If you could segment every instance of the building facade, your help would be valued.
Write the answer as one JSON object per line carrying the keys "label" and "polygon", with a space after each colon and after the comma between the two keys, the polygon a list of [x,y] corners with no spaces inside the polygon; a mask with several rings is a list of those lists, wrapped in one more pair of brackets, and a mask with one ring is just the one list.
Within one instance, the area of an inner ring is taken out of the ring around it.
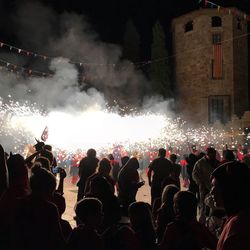
{"label": "building facade", "polygon": [[[218,9],[200,9],[174,19],[172,23],[173,44],[175,63],[175,76],[177,96],[176,103],[177,113],[186,120],[198,125],[203,124],[212,124],[218,121],[225,124],[231,121],[233,114],[241,118],[245,111],[249,110],[248,77],[249,72],[248,63],[248,40],[247,21],[235,15],[216,11]],[[231,9],[232,13],[235,13],[236,9]]]}

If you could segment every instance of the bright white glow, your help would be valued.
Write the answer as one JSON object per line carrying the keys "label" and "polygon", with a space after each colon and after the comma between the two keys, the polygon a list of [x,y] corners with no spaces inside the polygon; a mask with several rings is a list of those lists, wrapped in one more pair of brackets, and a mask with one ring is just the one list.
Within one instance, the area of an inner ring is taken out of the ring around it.
{"label": "bright white glow", "polygon": [[220,131],[213,128],[202,127],[198,129],[187,128],[187,124],[180,119],[171,119],[165,115],[149,113],[134,114],[122,116],[117,113],[103,110],[96,106],[91,107],[87,110],[81,112],[77,111],[52,111],[45,114],[34,103],[33,105],[26,103],[22,106],[17,102],[4,103],[0,102],[0,124],[1,128],[0,135],[1,143],[3,141],[8,143],[10,147],[15,149],[20,152],[24,149],[25,145],[35,143],[35,138],[40,139],[42,132],[47,125],[49,133],[47,144],[51,144],[54,148],[63,149],[72,152],[78,149],[85,150],[89,148],[95,148],[98,150],[107,151],[115,145],[122,145],[130,151],[142,151],[149,147],[153,147],[157,148],[162,147],[166,148],[170,146],[184,149],[184,151],[193,144],[197,144],[201,146],[206,146],[210,143],[220,145],[225,144],[227,138],[224,131]]}

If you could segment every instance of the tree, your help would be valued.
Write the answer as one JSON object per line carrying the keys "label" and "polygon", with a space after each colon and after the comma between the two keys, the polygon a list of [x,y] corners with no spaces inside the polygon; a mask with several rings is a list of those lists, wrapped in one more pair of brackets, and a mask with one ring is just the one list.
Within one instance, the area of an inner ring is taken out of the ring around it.
{"label": "tree", "polygon": [[157,21],[153,28],[153,41],[151,51],[151,58],[152,62],[150,68],[150,78],[153,82],[154,86],[153,85],[154,90],[165,97],[171,97],[172,95],[171,80],[170,73],[170,69],[167,49],[166,48],[166,40],[164,31],[159,21]]}

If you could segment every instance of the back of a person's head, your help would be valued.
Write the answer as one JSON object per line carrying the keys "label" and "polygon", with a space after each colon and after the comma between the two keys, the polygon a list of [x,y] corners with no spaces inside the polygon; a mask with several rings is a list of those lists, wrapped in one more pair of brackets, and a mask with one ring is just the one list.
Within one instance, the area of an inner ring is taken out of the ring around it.
{"label": "back of a person's head", "polygon": [[162,204],[169,206],[167,205],[173,205],[173,198],[175,194],[179,191],[179,188],[175,185],[172,184],[165,186],[162,193],[161,200]]}
{"label": "back of a person's head", "polygon": [[93,218],[95,218],[98,214],[102,212],[102,204],[100,200],[95,198],[85,198],[81,200],[76,204],[75,211],[76,215],[81,222],[84,223],[85,223]]}
{"label": "back of a person's head", "polygon": [[211,176],[211,180],[213,177],[217,181],[225,208],[226,212],[229,214],[235,214],[240,210],[245,208],[249,208],[250,204],[250,195],[249,197],[250,189],[250,171],[248,167],[243,163],[236,161],[232,161],[224,164],[214,170]]}
{"label": "back of a person's head", "polygon": [[232,150],[227,149],[226,151],[225,149],[224,156],[225,160],[230,161],[234,161],[235,160],[235,156]]}
{"label": "back of a person's head", "polygon": [[129,156],[125,156],[121,158],[121,160],[122,166],[126,165],[126,164],[129,160],[130,159]]}
{"label": "back of a person's head", "polygon": [[21,155],[17,154],[11,155],[13,154],[11,154],[7,161],[7,166],[9,174],[9,181],[10,185],[15,184],[15,182],[20,181],[23,179],[27,179],[28,177],[28,172],[27,167],[26,167],[24,158]]}
{"label": "back of a person's head", "polygon": [[191,153],[190,153],[187,158],[187,163],[193,165],[197,160],[197,158],[195,154]]}
{"label": "back of a person's head", "polygon": [[177,158],[177,155],[175,154],[171,154],[170,157],[169,157],[172,162],[176,162]]}
{"label": "back of a person's head", "polygon": [[65,199],[63,195],[57,192],[55,192],[53,196],[53,202],[57,207],[58,211],[60,215],[61,216],[65,211],[66,207],[66,203]]}
{"label": "back of a person's head", "polygon": [[164,148],[160,148],[158,154],[160,157],[165,157],[166,155],[166,150]]}
{"label": "back of a person's head", "polygon": [[41,156],[37,158],[36,158],[35,162],[37,162],[41,164],[41,166],[49,171],[51,171],[51,165],[49,160],[48,159],[48,158]]}
{"label": "back of a person's head", "polygon": [[37,142],[34,146],[34,148],[37,150],[35,151],[39,151],[42,150],[45,144],[44,142],[36,140]]}
{"label": "back of a person's head", "polygon": [[46,149],[45,149],[41,152],[40,156],[44,157],[48,159],[50,163],[50,165],[52,165],[54,158],[53,153],[50,151]]}
{"label": "back of a person's head", "polygon": [[56,188],[56,179],[54,175],[46,169],[42,168],[40,163],[35,163],[37,164],[34,164],[31,170],[32,170],[32,174],[30,178],[30,187],[32,191],[33,194],[36,194],[45,196],[52,195]]}
{"label": "back of a person's head", "polygon": [[89,149],[87,152],[87,157],[94,158],[96,157],[96,150],[94,149]]}
{"label": "back of a person's head", "polygon": [[128,212],[131,222],[131,224],[135,227],[141,227],[151,225],[149,226],[153,225],[152,212],[151,214],[150,206],[148,203],[142,202],[134,202],[129,206],[128,211]]}
{"label": "back of a person's head", "polygon": [[113,154],[109,154],[108,157],[109,160],[114,160],[114,158]]}
{"label": "back of a person's head", "polygon": [[109,174],[109,173],[111,170],[111,165],[109,159],[105,158],[103,158],[100,162],[99,160],[99,165],[98,172],[101,173],[105,174]]}
{"label": "back of a person's head", "polygon": [[191,220],[196,218],[197,212],[197,199],[193,193],[188,191],[178,191],[174,196],[174,208],[176,216],[183,219],[187,220]]}
{"label": "back of a person's head", "polygon": [[136,157],[133,157],[129,159],[128,162],[127,162],[122,170],[135,170],[139,168],[139,163]]}

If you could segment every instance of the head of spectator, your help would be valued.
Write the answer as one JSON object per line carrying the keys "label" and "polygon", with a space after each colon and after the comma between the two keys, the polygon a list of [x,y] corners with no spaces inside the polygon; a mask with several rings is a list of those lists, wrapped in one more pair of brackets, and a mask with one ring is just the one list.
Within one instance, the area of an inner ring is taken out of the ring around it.
{"label": "head of spectator", "polygon": [[49,160],[48,159],[48,158],[41,156],[39,157],[34,161],[40,163],[42,167],[49,171],[51,171],[51,165]]}
{"label": "head of spectator", "polygon": [[229,215],[233,215],[237,214],[240,210],[250,209],[250,199],[249,195],[250,191],[250,170],[245,164],[235,161],[232,162],[228,162],[222,165],[213,171],[212,176],[211,174],[212,186],[211,193],[214,198],[216,207],[224,208],[228,216]]}
{"label": "head of spectator", "polygon": [[177,157],[177,155],[175,154],[171,154],[169,158],[171,159],[169,160],[173,163],[176,163]]}
{"label": "head of spectator", "polygon": [[75,211],[77,217],[80,221],[82,224],[90,226],[94,228],[98,228],[101,224],[103,215],[102,208],[103,210],[101,201],[95,198],[85,198],[81,200],[76,204]]}
{"label": "head of spectator", "polygon": [[193,193],[188,191],[178,191],[174,196],[174,209],[176,217],[182,220],[187,220],[187,221],[191,220],[196,219],[197,213],[197,199]]}
{"label": "head of spectator", "polygon": [[150,227],[154,228],[153,218],[152,215],[151,211],[150,206],[148,203],[142,202],[133,202],[129,207],[128,212],[131,224],[134,229],[140,229],[148,227]]}
{"label": "head of spectator", "polygon": [[122,166],[126,165],[126,164],[129,160],[130,159],[129,156],[125,156],[121,158],[121,160]]}
{"label": "head of spectator", "polygon": [[53,153],[50,151],[46,149],[44,149],[40,154],[41,157],[44,157],[48,159],[50,164],[50,166],[52,166],[54,159]]}
{"label": "head of spectator", "polygon": [[42,167],[40,163],[35,163],[32,168],[32,174],[30,178],[30,187],[33,195],[43,198],[47,200],[52,200],[52,197],[56,188],[56,179],[54,175],[50,172],[44,168]]}
{"label": "head of spectator", "polygon": [[227,149],[227,151],[226,149],[223,153],[223,157],[226,162],[233,161],[235,160],[235,156],[232,150]]}
{"label": "head of spectator", "polygon": [[216,150],[212,147],[208,147],[206,150],[206,156],[208,159],[209,160],[214,161],[212,160],[216,160]]}
{"label": "head of spectator", "polygon": [[28,171],[25,162],[24,158],[20,155],[18,154],[10,154],[10,156],[7,161],[7,165],[9,176],[9,183],[10,187],[16,189],[17,192],[20,192],[20,194],[23,192],[27,192],[28,184]]}
{"label": "head of spectator", "polygon": [[160,148],[158,152],[158,156],[161,157],[165,158],[166,154],[166,150],[164,148]]}
{"label": "head of spectator", "polygon": [[95,158],[96,156],[96,150],[94,149],[89,149],[87,152],[87,157],[91,158]]}
{"label": "head of spectator", "polygon": [[175,185],[171,184],[166,186],[165,186],[162,193],[161,200],[162,205],[164,204],[168,206],[173,206],[173,198],[175,194],[179,191],[179,188]]}
{"label": "head of spectator", "polygon": [[123,169],[124,170],[135,170],[139,169],[139,163],[136,157],[132,157],[132,159],[131,157],[125,165]]}
{"label": "head of spectator", "polygon": [[113,154],[108,154],[108,158],[110,161],[114,160],[114,158]]}
{"label": "head of spectator", "polygon": [[197,160],[197,158],[195,154],[191,153],[190,153],[187,158],[187,163],[190,165],[194,165]]}
{"label": "head of spectator", "polygon": [[36,139],[36,143],[37,142],[34,146],[34,148],[37,150],[35,151],[39,151],[43,150],[45,143]]}
{"label": "head of spectator", "polygon": [[99,160],[98,166],[99,164],[98,171],[98,172],[104,176],[109,176],[111,169],[110,159],[109,161],[107,158],[103,158],[100,162]]}

